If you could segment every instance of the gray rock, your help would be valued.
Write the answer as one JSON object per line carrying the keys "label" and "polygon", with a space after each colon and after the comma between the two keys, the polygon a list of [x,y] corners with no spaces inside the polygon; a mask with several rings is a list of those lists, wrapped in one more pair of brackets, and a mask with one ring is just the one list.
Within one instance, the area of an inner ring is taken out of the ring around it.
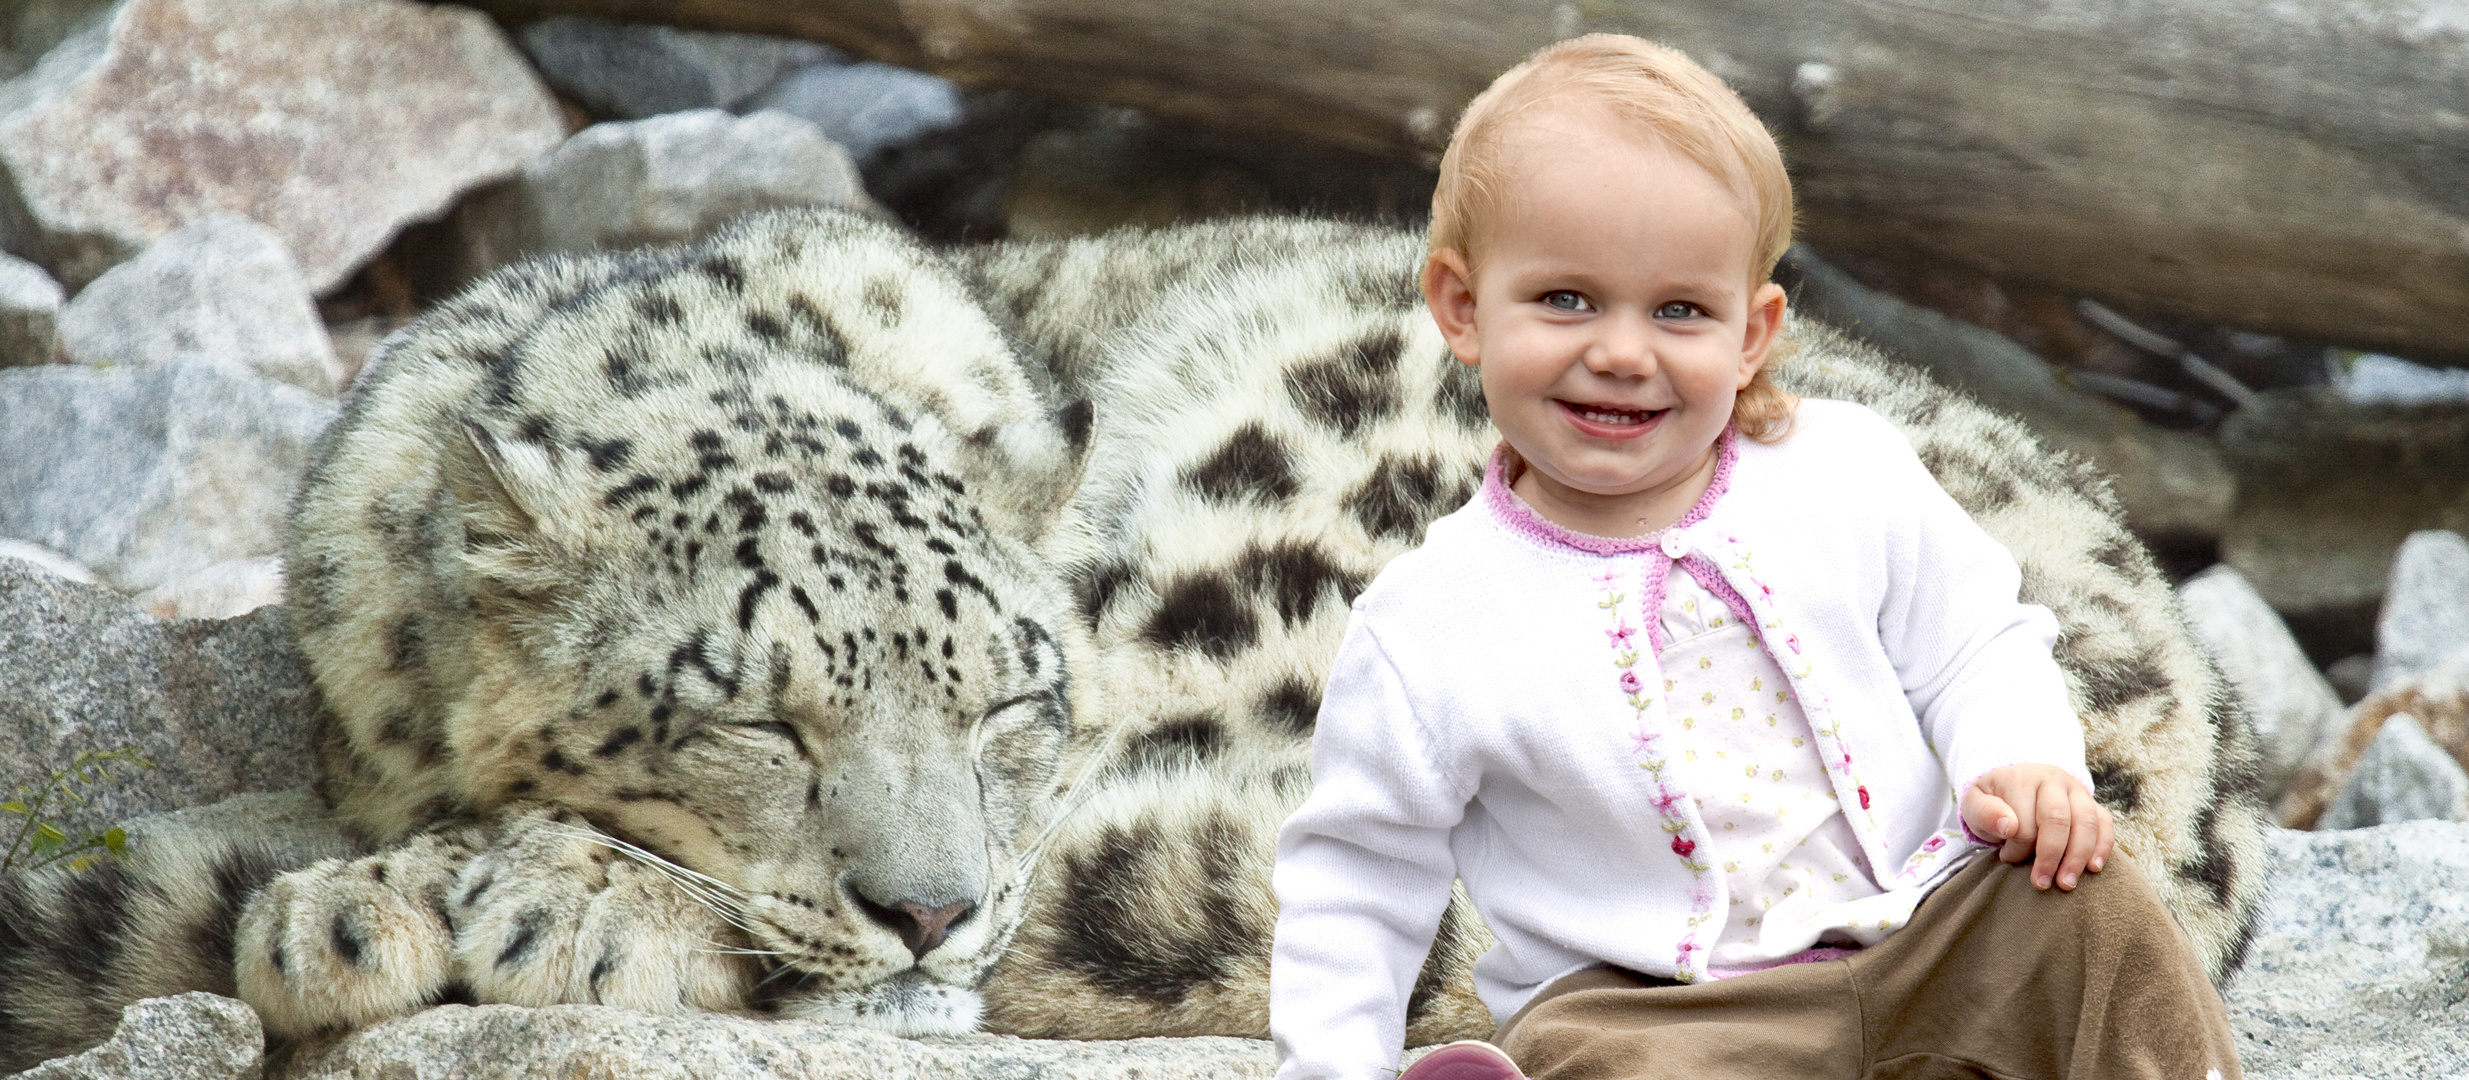
{"label": "gray rock", "polygon": [[998,1035],[910,1039],[864,1029],[801,1021],[766,1021],[716,1015],[673,1017],[581,1005],[544,1008],[443,1006],[354,1034],[319,1052],[300,1054],[290,1080],[329,1080],[373,1076],[412,1080],[470,1076],[479,1062],[491,1076],[620,1075],[638,1080],[760,1080],[885,1080],[889,1078],[1036,1078],[1040,1080],[1121,1080],[1145,1076],[1183,1080],[1267,1080],[1274,1072],[1274,1052],[1268,1041],[1217,1037],[1084,1042],[1029,1040]]}
{"label": "gray rock", "polygon": [[124,0],[108,19],[66,39],[29,72],[0,88],[0,247],[33,259],[74,289],[182,225],[218,211],[242,213],[279,233],[316,293],[338,285],[408,222],[435,217],[464,191],[507,175],[555,144],[566,132],[556,102],[489,19],[467,8],[396,0]]}
{"label": "gray rock", "polygon": [[2326,680],[2340,696],[2344,704],[2353,704],[2365,697],[2369,691],[2374,663],[2372,654],[2360,653],[2344,657],[2325,666],[2323,673]]}
{"label": "gray rock", "polygon": [[2317,823],[2317,830],[2340,830],[2419,820],[2469,821],[2469,773],[2429,736],[2423,726],[2406,713],[2388,716]]}
{"label": "gray rock", "polygon": [[2469,539],[2447,530],[2425,530],[2408,535],[2396,555],[2378,623],[2376,660],[2370,690],[2384,691],[2423,675],[2445,657],[2469,646]]}
{"label": "gray rock", "polygon": [[597,116],[633,119],[704,108],[735,109],[794,69],[833,61],[836,54],[825,46],[799,40],[747,34],[699,32],[654,25],[629,24],[588,17],[562,16],[531,23],[518,33],[517,40],[551,86]]}
{"label": "gray rock", "polygon": [[57,820],[80,829],[101,828],[145,814],[204,804],[239,793],[293,788],[316,774],[309,750],[311,726],[321,706],[303,660],[292,643],[279,606],[229,620],[160,620],[110,590],[65,581],[8,559],[0,562],[0,696],[0,792],[38,783],[81,751],[131,747],[158,766],[135,780],[123,779],[82,791],[87,803],[60,809]]}
{"label": "gray rock", "polygon": [[2235,569],[2217,565],[2183,582],[2178,589],[2178,600],[2191,629],[2211,653],[2242,702],[2257,733],[2262,751],[2266,803],[2277,800],[2291,773],[2344,730],[2344,709],[2334,688],[2317,672],[2285,625]]}
{"label": "gray rock", "polygon": [[0,559],[17,560],[67,580],[92,585],[96,580],[90,571],[67,557],[42,546],[15,540],[0,539]]}
{"label": "gray rock", "polygon": [[157,366],[183,356],[266,377],[331,398],[340,391],[341,368],[301,272],[277,234],[250,219],[233,214],[213,214],[195,220],[149,245],[141,254],[102,273],[59,312],[61,351],[73,362],[97,366]]}
{"label": "gray rock", "polygon": [[255,1080],[263,1073],[262,1028],[256,1012],[238,1000],[200,991],[171,997],[142,1000],[126,1007],[114,1035],[106,1042],[80,1054],[51,1061],[15,1075],[10,1080]]}
{"label": "gray rock", "polygon": [[873,207],[848,156],[809,123],[779,112],[760,112],[741,118],[712,108],[592,126],[523,169],[519,179],[472,198],[456,215],[463,273],[471,277],[524,256],[678,243],[699,239],[740,214],[767,208],[822,205]]}
{"label": "gray rock", "polygon": [[0,367],[46,363],[53,359],[56,323],[64,298],[63,289],[36,265],[0,252]]}
{"label": "gray rock", "polygon": [[333,403],[303,390],[183,358],[152,369],[101,371],[65,364],[0,371],[0,499],[0,535],[37,543],[78,561],[115,587],[133,594],[215,563],[278,553],[287,506],[314,439],[337,413]]}
{"label": "gray rock", "polygon": [[1796,245],[1777,272],[1793,290],[1794,307],[1931,373],[1935,378],[1968,392],[1990,407],[2015,415],[2055,446],[2087,456],[2110,474],[2130,524],[2144,536],[2212,537],[2220,533],[2236,500],[2237,484],[2217,449],[2204,439],[2147,424],[2127,411],[2061,385],[2053,366],[2023,347],[1994,332],[1870,289]]}
{"label": "gray rock", "polygon": [[2331,1077],[2418,1078],[2469,1075],[2469,903],[2469,824],[2415,822],[2324,834],[2270,829],[2267,835],[2274,861],[2272,881],[2246,963],[2224,992],[2246,1075],[2257,1080],[2324,1080]]}
{"label": "gray rock", "polygon": [[792,72],[754,101],[749,108],[780,110],[812,122],[860,163],[881,149],[960,124],[965,116],[961,94],[949,80],[912,70],[870,61],[851,64],[810,66]]}

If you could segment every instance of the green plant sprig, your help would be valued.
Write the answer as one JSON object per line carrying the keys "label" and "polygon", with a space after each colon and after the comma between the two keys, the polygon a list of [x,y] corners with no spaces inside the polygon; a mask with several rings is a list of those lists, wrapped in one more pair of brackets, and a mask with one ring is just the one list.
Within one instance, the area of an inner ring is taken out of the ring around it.
{"label": "green plant sprig", "polygon": [[54,771],[41,786],[18,785],[18,798],[0,803],[0,813],[15,814],[22,819],[0,857],[0,873],[19,868],[29,872],[65,861],[73,871],[82,871],[107,854],[118,855],[125,849],[126,835],[118,825],[72,837],[62,828],[42,816],[56,797],[79,805],[86,801],[77,788],[91,788],[114,778],[111,766],[154,768],[155,764],[127,746],[117,749],[81,752],[64,768]]}

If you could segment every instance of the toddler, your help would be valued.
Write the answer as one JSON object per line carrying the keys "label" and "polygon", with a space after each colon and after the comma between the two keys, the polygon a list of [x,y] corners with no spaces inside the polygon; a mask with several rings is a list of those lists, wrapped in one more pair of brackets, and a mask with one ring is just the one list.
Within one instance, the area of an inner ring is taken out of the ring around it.
{"label": "toddler", "polygon": [[2047,609],[2018,603],[2018,567],[1934,482],[1893,426],[1856,404],[1790,398],[1768,379],[1786,300],[1767,275],[1790,241],[1791,193],[1776,145],[1738,97],[1680,54],[1633,38],[1597,34],[1546,47],[1471,103],[1444,158],[1422,288],[1456,357],[1477,368],[1502,443],[1473,502],[1437,523],[1358,598],[1318,716],[1311,794],[1280,833],[1271,1016],[1281,1080],[1374,1080],[1396,1071],[1410,993],[1456,878],[1498,941],[1475,967],[1476,988],[1502,1025],[1492,1044],[1455,1043],[1419,1061],[1406,1080],[1840,1076],[2236,1076],[2221,1000],[2147,883],[2111,851],[2111,815],[2093,801]]}

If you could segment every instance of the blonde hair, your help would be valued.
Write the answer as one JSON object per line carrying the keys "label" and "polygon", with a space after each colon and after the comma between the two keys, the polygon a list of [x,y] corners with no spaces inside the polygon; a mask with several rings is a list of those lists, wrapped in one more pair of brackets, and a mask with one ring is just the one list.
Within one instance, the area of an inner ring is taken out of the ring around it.
{"label": "blonde hair", "polygon": [[[1781,154],[1770,133],[1735,92],[1680,51],[1628,35],[1591,34],[1547,45],[1494,81],[1462,112],[1440,164],[1427,249],[1457,252],[1471,274],[1478,271],[1478,218],[1496,207],[1504,181],[1509,134],[1515,121],[1537,105],[1573,103],[1597,106],[1616,121],[1686,157],[1725,184],[1753,220],[1755,281],[1764,282],[1792,240],[1794,200]],[[1774,383],[1771,374],[1788,351],[1780,341],[1734,404],[1733,423],[1744,435],[1762,442],[1777,442],[1787,433],[1797,400]]]}

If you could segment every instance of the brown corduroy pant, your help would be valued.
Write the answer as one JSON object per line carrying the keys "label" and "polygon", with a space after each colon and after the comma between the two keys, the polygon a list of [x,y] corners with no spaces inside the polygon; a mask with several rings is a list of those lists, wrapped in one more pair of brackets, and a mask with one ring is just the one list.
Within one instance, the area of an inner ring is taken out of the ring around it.
{"label": "brown corduroy pant", "polygon": [[1494,1039],[1534,1080],[1680,1080],[1993,1077],[2002,1080],[2141,1078],[2239,1080],[2239,1070],[2223,1003],[2171,917],[2130,861],[2115,854],[2072,893],[2034,890],[2026,866],[2010,866],[1985,852],[1927,897],[1907,927],[1846,959],[1798,964],[1700,984],[1680,985],[1601,967],[1555,980],[1503,1027]]}

